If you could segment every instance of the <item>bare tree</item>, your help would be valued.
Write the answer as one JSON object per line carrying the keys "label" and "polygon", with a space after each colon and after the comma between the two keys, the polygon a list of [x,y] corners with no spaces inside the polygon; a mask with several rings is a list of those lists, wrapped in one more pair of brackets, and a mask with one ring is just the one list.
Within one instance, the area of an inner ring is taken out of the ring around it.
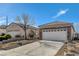
{"label": "bare tree", "polygon": [[[31,30],[29,34],[30,38],[31,37],[33,36],[34,37],[30,39],[33,39],[37,37],[37,33],[36,30],[38,29],[34,28],[36,29],[31,29]],[[34,27],[37,27],[36,22],[34,18],[32,18],[30,22],[30,25]]]}
{"label": "bare tree", "polygon": [[30,21],[30,25],[35,26],[36,24],[35,19],[33,19]]}
{"label": "bare tree", "polygon": [[24,38],[26,41],[27,37],[27,26],[29,19],[29,15],[23,14],[22,16],[24,23],[24,31],[25,35]]}

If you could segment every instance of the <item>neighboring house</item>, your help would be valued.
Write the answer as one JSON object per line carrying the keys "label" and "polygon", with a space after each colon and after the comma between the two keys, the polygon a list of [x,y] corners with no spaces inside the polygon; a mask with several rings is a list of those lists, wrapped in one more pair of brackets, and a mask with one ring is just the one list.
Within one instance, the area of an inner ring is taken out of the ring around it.
{"label": "neighboring house", "polygon": [[59,21],[57,21],[49,23],[39,26],[40,28],[40,39],[49,40],[62,41],[68,41],[66,40],[71,41],[72,40],[74,32],[75,31],[72,23],[63,22]]}
{"label": "neighboring house", "polygon": [[1,25],[0,28],[0,34],[5,33],[6,33],[6,26],[5,25]]}
{"label": "neighboring house", "polygon": [[[15,37],[17,35],[24,36],[24,25],[19,23],[13,23],[9,24],[7,28],[6,27],[7,33],[12,35],[12,37]],[[26,29],[27,35],[28,36],[30,30],[32,29],[34,32],[36,29],[36,28],[32,26],[27,25],[27,31]]]}
{"label": "neighboring house", "polygon": [[24,35],[24,31],[22,26],[20,24],[14,23],[12,23],[8,25],[6,29],[8,34],[11,34],[13,38],[14,37],[17,35],[22,35],[20,36]]}

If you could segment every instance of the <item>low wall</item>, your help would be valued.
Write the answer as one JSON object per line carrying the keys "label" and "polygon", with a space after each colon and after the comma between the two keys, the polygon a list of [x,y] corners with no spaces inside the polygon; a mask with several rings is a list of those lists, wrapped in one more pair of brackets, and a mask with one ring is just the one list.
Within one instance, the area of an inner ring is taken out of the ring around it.
{"label": "low wall", "polygon": [[55,56],[64,56],[64,50],[66,46],[65,47],[65,43],[57,53]]}

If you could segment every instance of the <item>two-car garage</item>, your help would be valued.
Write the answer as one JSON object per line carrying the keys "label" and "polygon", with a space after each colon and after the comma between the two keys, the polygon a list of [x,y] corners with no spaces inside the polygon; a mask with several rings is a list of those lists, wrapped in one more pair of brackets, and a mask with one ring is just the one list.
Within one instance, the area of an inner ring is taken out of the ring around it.
{"label": "two-car garage", "polygon": [[74,30],[72,23],[60,22],[51,22],[53,23],[49,23],[39,26],[40,28],[40,39],[45,40],[59,41],[65,41],[63,42],[67,41],[71,41],[72,39],[73,34]]}

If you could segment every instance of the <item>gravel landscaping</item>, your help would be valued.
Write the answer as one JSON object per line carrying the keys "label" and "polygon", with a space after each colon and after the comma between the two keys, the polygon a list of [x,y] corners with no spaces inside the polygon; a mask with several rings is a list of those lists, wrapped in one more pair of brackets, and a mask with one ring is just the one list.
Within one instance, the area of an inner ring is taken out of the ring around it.
{"label": "gravel landscaping", "polygon": [[21,41],[17,41],[5,43],[0,43],[0,50],[6,50],[11,49],[22,46],[23,45],[31,43],[36,41],[38,40],[19,40]]}

